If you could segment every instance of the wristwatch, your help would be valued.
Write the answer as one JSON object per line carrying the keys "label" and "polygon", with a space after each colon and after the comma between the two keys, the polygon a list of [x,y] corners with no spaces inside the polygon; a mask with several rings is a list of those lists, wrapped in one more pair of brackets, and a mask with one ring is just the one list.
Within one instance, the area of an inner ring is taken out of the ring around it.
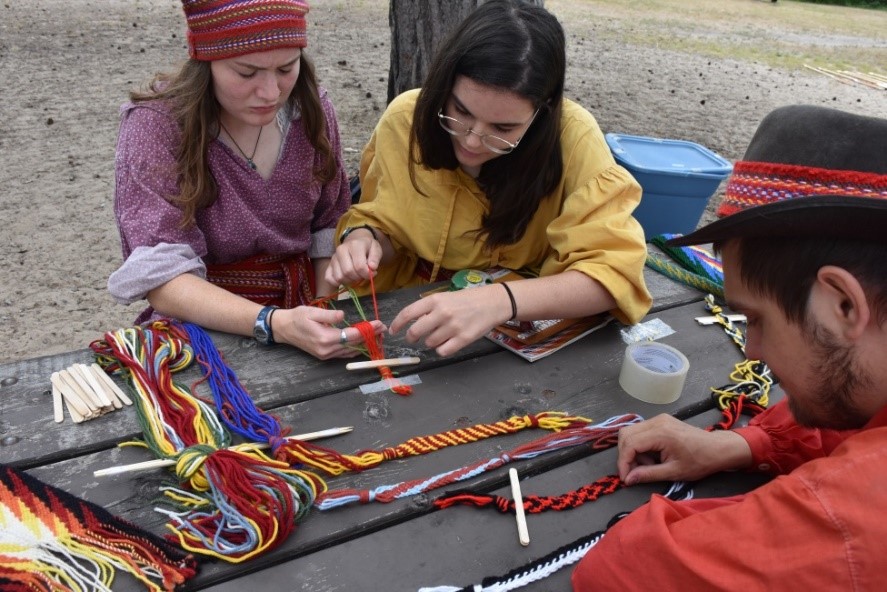
{"label": "wristwatch", "polygon": [[364,229],[368,230],[373,237],[374,240],[378,240],[375,230],[370,226],[365,224],[360,226],[350,227],[345,228],[340,236],[339,241],[340,244],[344,242],[348,235],[352,232],[359,229]]}
{"label": "wristwatch", "polygon": [[253,336],[261,345],[269,345],[274,344],[273,333],[270,321],[272,312],[279,307],[274,305],[270,305],[262,308],[258,314],[253,329]]}

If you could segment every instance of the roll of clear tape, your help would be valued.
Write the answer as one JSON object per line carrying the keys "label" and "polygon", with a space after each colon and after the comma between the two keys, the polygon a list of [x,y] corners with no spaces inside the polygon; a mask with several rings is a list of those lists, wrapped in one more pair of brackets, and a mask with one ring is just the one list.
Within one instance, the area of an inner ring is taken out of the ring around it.
{"label": "roll of clear tape", "polygon": [[628,394],[642,401],[655,404],[667,404],[677,400],[682,391],[689,368],[689,361],[680,351],[668,345],[654,342],[637,342],[627,347],[619,377],[619,384]]}

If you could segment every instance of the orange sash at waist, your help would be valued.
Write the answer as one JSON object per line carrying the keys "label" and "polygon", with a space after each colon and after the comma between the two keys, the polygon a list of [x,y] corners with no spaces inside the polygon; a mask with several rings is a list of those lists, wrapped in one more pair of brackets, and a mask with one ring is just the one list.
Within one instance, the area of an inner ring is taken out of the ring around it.
{"label": "orange sash at waist", "polygon": [[263,305],[276,305],[285,308],[292,308],[299,305],[308,305],[314,300],[315,284],[313,265],[305,252],[294,255],[259,255],[233,263],[217,265],[207,265],[207,278],[210,282],[231,292]]}

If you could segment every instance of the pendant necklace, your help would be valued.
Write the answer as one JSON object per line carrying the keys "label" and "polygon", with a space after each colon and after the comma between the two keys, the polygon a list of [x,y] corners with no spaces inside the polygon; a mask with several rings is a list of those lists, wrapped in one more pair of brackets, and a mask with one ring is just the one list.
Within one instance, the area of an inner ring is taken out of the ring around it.
{"label": "pendant necklace", "polygon": [[251,169],[255,171],[257,167],[253,159],[256,153],[258,145],[264,126],[261,127],[251,156],[247,156],[221,121],[219,119],[219,124],[223,131],[227,134],[243,157],[247,160],[247,162]]}

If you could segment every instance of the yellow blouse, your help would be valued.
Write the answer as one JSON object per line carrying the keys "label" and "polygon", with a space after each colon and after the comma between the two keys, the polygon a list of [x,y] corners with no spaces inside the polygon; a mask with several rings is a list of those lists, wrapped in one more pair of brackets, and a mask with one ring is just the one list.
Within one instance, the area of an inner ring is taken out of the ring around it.
{"label": "yellow blouse", "polygon": [[617,165],[593,116],[573,101],[565,100],[560,128],[565,174],[551,196],[543,200],[520,242],[488,250],[475,233],[490,204],[472,177],[461,170],[430,170],[417,165],[415,178],[424,195],[415,190],[409,175],[409,132],[419,90],[410,90],[393,100],[380,120],[361,157],[361,201],[349,209],[338,222],[337,238],[345,228],[369,224],[388,234],[396,253],[395,260],[381,267],[374,281],[376,290],[385,291],[424,283],[414,270],[419,257],[433,264],[435,269],[485,269],[496,266],[547,276],[570,270],[581,271],[601,283],[615,299],[619,309],[611,311],[622,323],[636,323],[648,312],[652,301],[642,278],[646,252],[644,231],[631,214],[641,199],[641,188],[627,170]]}

